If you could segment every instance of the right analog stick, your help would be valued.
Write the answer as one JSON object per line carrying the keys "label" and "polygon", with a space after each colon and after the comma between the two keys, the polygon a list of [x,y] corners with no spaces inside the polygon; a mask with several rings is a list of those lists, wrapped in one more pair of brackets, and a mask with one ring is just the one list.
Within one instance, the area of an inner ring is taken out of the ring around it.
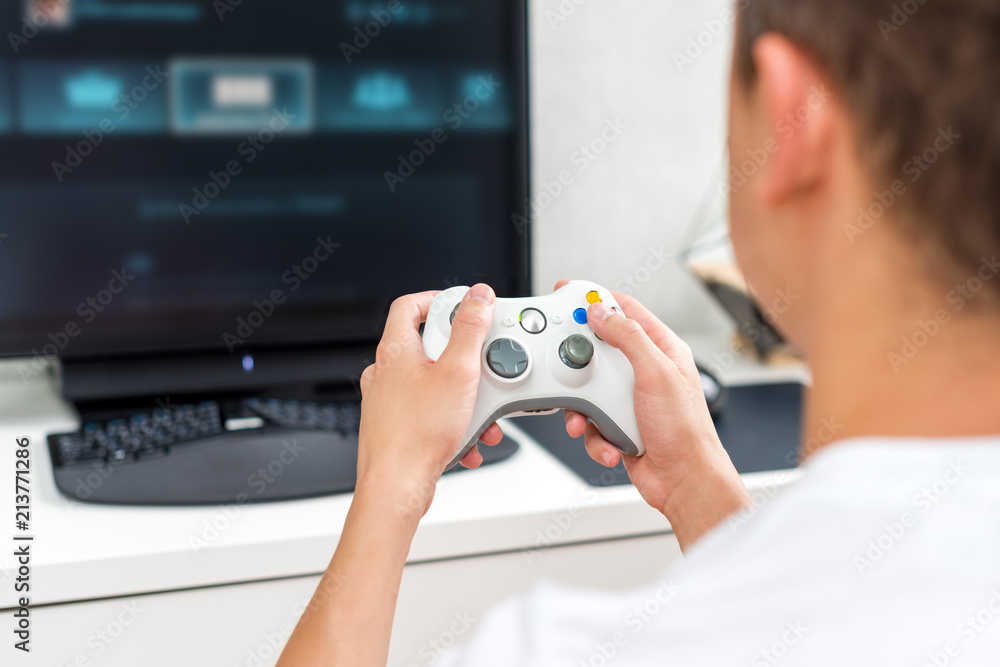
{"label": "right analog stick", "polygon": [[583,369],[590,363],[594,355],[594,347],[591,341],[585,336],[578,334],[574,334],[564,340],[559,349],[560,358],[563,363],[569,367],[575,369]]}

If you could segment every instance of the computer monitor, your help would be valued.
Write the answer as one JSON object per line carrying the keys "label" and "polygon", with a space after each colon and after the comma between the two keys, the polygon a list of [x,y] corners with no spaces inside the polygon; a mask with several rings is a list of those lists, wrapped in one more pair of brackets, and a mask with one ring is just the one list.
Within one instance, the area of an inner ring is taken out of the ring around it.
{"label": "computer monitor", "polygon": [[9,43],[0,57],[0,354],[73,361],[190,354],[221,355],[245,365],[246,352],[376,341],[390,300],[404,293],[484,280],[505,296],[525,294],[529,288],[527,103],[525,2],[505,0],[21,0],[3,3],[2,24]]}

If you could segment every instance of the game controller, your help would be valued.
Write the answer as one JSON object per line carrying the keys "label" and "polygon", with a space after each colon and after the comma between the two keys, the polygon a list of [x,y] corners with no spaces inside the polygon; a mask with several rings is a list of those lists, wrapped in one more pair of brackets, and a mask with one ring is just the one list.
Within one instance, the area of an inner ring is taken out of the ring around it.
{"label": "game controller", "polygon": [[[477,443],[487,428],[502,417],[549,414],[565,409],[581,413],[594,423],[604,438],[625,454],[640,456],[646,452],[640,438],[633,405],[634,375],[632,366],[623,353],[600,340],[587,323],[588,306],[601,301],[617,312],[622,312],[610,291],[592,282],[572,281],[548,296],[497,300],[494,321],[486,338],[481,355],[482,370],[474,413],[460,450],[448,468],[454,467]],[[429,358],[436,361],[443,353],[448,343],[455,314],[469,287],[455,287],[438,294],[432,302],[422,338],[424,349]]]}

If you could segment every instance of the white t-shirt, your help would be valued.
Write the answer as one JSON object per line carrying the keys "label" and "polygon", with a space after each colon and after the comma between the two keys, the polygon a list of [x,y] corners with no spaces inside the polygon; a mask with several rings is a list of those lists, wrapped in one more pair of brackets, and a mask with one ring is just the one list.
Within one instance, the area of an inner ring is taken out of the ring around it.
{"label": "white t-shirt", "polygon": [[744,666],[933,667],[1000,665],[1000,437],[956,440],[871,439],[842,442],[819,453],[805,466],[802,479],[761,508],[747,523],[732,516],[693,547],[684,561],[666,570],[659,581],[629,594],[593,592],[547,583],[490,611],[465,647],[440,656],[439,667],[533,667]]}

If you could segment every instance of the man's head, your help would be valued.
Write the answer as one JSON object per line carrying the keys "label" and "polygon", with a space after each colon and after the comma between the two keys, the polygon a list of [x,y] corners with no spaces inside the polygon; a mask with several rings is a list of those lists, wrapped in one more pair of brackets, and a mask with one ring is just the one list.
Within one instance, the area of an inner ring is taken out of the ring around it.
{"label": "man's head", "polygon": [[[791,289],[809,298],[818,281],[836,278],[846,262],[857,262],[860,270],[870,261],[900,262],[946,295],[948,286],[976,274],[984,257],[1000,250],[1000,0],[737,0],[739,15],[731,90],[730,132],[732,235],[739,259],[755,291],[763,298],[776,291]],[[808,306],[794,309],[778,323],[797,342],[808,343]]]}

